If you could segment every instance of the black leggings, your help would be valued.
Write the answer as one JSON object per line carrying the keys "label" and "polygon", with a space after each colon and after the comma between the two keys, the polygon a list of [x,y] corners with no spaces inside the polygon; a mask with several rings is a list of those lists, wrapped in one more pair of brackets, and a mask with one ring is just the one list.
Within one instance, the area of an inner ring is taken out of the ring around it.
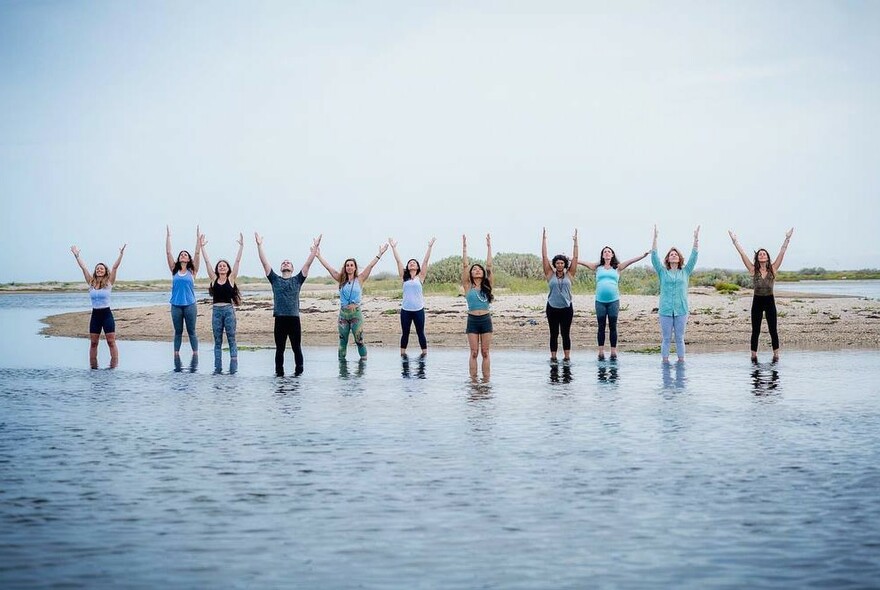
{"label": "black leggings", "polygon": [[556,308],[549,305],[549,302],[546,307],[546,311],[550,332],[550,350],[552,354],[558,351],[558,338],[561,332],[563,347],[564,351],[571,350],[570,330],[573,319],[573,305],[566,308]]}
{"label": "black leggings", "polygon": [[762,317],[765,313],[769,332],[771,337],[771,344],[774,351],[779,348],[779,339],[777,329],[777,312],[774,295],[762,296],[755,295],[753,299],[751,310],[751,322],[752,328],[750,345],[752,352],[757,352],[762,319]]}
{"label": "black leggings", "polygon": [[283,374],[284,354],[288,338],[291,344],[295,359],[295,366],[296,370],[302,370],[303,366],[303,355],[301,345],[301,325],[299,316],[275,316],[274,335],[276,347],[275,362],[276,374]]}
{"label": "black leggings", "polygon": [[425,333],[425,308],[417,311],[408,311],[401,308],[400,317],[402,332],[400,343],[400,348],[406,350],[408,345],[411,326],[414,322],[419,344],[422,350],[427,350],[427,343]]}

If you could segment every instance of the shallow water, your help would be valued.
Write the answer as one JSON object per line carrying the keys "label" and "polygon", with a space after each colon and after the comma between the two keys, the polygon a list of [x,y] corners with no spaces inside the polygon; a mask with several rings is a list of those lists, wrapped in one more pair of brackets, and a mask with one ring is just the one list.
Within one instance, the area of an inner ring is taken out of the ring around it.
{"label": "shallow water", "polygon": [[213,375],[210,350],[192,373],[187,355],[176,373],[168,344],[121,342],[121,363],[116,370],[88,370],[86,341],[35,336],[44,307],[0,308],[0,320],[15,337],[3,344],[0,366],[0,587],[160,587],[455,588],[712,587],[874,587],[880,576],[880,428],[880,355],[874,352],[787,352],[778,364],[751,365],[746,354],[693,354],[685,365],[662,365],[656,355],[623,355],[616,363],[596,361],[582,350],[570,366],[551,366],[539,351],[496,351],[491,384],[471,384],[466,377],[465,350],[433,350],[426,362],[403,365],[394,351],[371,349],[368,363],[337,363],[334,349],[306,348],[306,371],[300,376],[272,377],[273,351],[242,351],[237,375]]}

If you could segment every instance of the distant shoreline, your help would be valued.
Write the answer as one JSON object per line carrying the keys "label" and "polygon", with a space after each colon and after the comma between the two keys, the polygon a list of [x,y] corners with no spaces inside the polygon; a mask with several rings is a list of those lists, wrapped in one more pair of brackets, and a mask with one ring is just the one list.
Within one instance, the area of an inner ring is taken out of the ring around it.
{"label": "distant shoreline", "polygon": [[[880,301],[855,297],[825,296],[791,293],[777,294],[780,336],[783,350],[880,349]],[[751,290],[744,289],[731,295],[718,294],[712,287],[694,287],[689,294],[690,315],[687,332],[687,343],[690,351],[749,351]],[[549,338],[545,313],[546,294],[520,295],[501,292],[493,306],[493,346],[501,348],[547,349]],[[656,295],[622,295],[619,327],[621,352],[655,352],[659,342]],[[328,292],[333,286],[315,285],[313,290],[304,290],[301,301],[303,344],[307,346],[336,346],[338,303]],[[464,330],[466,307],[463,298],[449,295],[426,295],[427,331],[429,346],[467,348]],[[171,341],[173,332],[166,304],[147,307],[114,310],[119,340]],[[368,295],[364,298],[365,334],[367,346],[398,348],[400,335],[399,298]],[[237,312],[239,346],[274,347],[271,292],[246,298]],[[575,319],[572,329],[573,348],[582,351],[596,349],[596,322],[592,295],[574,295]],[[42,320],[47,326],[40,332],[47,335],[86,338],[90,311],[50,315]],[[199,300],[197,329],[202,348],[209,350],[213,347],[210,301],[205,298]],[[769,338],[764,324],[758,353],[769,353]],[[412,334],[409,351],[418,351]]]}

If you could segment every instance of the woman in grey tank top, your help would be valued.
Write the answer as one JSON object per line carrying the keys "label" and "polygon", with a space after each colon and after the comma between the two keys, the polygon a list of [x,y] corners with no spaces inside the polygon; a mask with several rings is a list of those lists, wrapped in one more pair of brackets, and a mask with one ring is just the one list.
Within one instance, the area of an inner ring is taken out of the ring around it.
{"label": "woman in grey tank top", "polygon": [[773,290],[776,275],[781,265],[793,231],[793,227],[785,234],[785,239],[778,255],[771,265],[769,252],[762,248],[755,252],[753,260],[750,261],[745,251],[739,243],[735,234],[729,230],[729,234],[745,266],[753,278],[754,290],[751,312],[751,324],[752,328],[750,342],[751,358],[753,362],[757,362],[757,351],[762,319],[766,316],[773,352],[773,362],[778,361],[779,355],[779,339],[777,329],[777,312]]}
{"label": "woman in grey tank top", "polygon": [[557,362],[558,340],[561,331],[563,346],[564,361],[569,361],[571,350],[570,328],[573,320],[573,311],[571,287],[577,273],[578,257],[578,241],[577,228],[574,232],[572,256],[570,260],[563,254],[559,254],[553,257],[552,261],[548,258],[547,239],[547,231],[544,227],[542,238],[542,262],[544,274],[548,284],[548,298],[545,311],[550,332],[550,362]]}

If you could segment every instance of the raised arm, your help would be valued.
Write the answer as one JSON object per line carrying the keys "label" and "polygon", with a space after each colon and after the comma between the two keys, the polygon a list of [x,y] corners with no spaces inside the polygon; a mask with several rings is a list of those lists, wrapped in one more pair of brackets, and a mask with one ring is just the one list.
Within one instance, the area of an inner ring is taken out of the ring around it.
{"label": "raised arm", "polygon": [[542,237],[542,246],[541,250],[542,254],[542,267],[545,275],[545,279],[549,280],[552,275],[554,271],[548,256],[547,243],[547,233],[546,228],[543,228]]}
{"label": "raised arm", "polygon": [[470,287],[469,264],[467,252],[467,240],[465,235],[462,235],[462,265],[461,284],[465,292],[466,293]]}
{"label": "raised arm", "polygon": [[632,264],[636,263],[636,262],[640,261],[649,255],[651,251],[649,250],[641,255],[625,261],[620,263],[619,264],[617,270],[619,272],[623,270]]}
{"label": "raised arm", "polygon": [[779,253],[777,257],[773,263],[773,270],[775,274],[780,268],[792,234],[793,234],[793,227],[786,232],[784,241],[780,249]]}
{"label": "raised arm", "polygon": [[334,280],[338,282],[340,279],[340,273],[329,264],[322,256],[320,252],[320,248],[316,248],[315,256],[319,261],[322,265],[328,272]]}
{"label": "raised arm", "polygon": [[486,238],[487,249],[486,266],[487,273],[491,273],[493,264],[492,254],[491,237],[489,233],[487,233]]}
{"label": "raised arm", "polygon": [[359,281],[363,284],[367,281],[376,263],[380,260],[382,256],[387,250],[389,246],[385,243],[380,246],[379,252],[363,270],[358,277]]}
{"label": "raised arm", "polygon": [[111,285],[115,284],[116,280],[117,272],[122,260],[127,243],[120,248],[119,254],[111,269],[109,278]]}
{"label": "raised arm", "polygon": [[168,266],[170,271],[174,272],[175,260],[172,253],[171,236],[170,227],[166,224],[166,254]]}
{"label": "raised arm", "polygon": [[81,269],[83,273],[84,278],[87,283],[91,284],[92,278],[88,268],[80,257],[80,250],[77,246],[73,245],[70,249],[78,265]]}
{"label": "raised arm", "polygon": [[421,266],[420,277],[420,281],[424,282],[425,281],[430,258],[432,248],[436,238],[432,237],[429,241],[427,249]]}
{"label": "raised arm", "polygon": [[310,252],[305,261],[301,267],[301,272],[304,278],[308,276],[309,271],[310,267],[314,260],[319,250],[322,234],[313,240],[313,244],[310,248]]}
{"label": "raised arm", "polygon": [[572,280],[575,278],[577,271],[578,258],[579,254],[578,241],[578,233],[576,228],[573,237],[573,245],[572,256],[569,267],[568,272]]}
{"label": "raised arm", "polygon": [[255,231],[254,236],[258,251],[258,255],[261,263],[264,269],[265,276],[268,276],[272,270],[271,266],[268,261],[264,252],[263,247],[263,237],[256,232]]}
{"label": "raised arm", "polygon": [[216,275],[208,257],[205,247],[207,243],[206,237],[204,235],[200,236],[198,251],[197,249],[196,253],[201,252],[203,254],[206,266],[207,266],[207,272],[209,279],[212,284],[216,279]]}
{"label": "raised arm", "polygon": [[736,249],[741,257],[742,261],[750,274],[754,274],[754,267],[753,263],[749,259],[745,250],[741,246],[738,241],[736,234],[732,230],[728,230],[729,235]]}
{"label": "raised arm", "polygon": [[396,262],[399,276],[403,279],[404,277],[404,267],[396,247],[398,243],[389,237],[388,242],[392,250],[392,252]]}
{"label": "raised arm", "polygon": [[[235,284],[240,268],[240,264],[243,252],[243,235],[240,231],[238,242],[239,246],[235,261],[233,265],[229,279],[231,284]],[[207,263],[210,269],[210,265],[208,262],[206,257],[205,263]]]}
{"label": "raised arm", "polygon": [[196,248],[193,257],[193,266],[194,268],[193,275],[194,279],[198,273],[200,266],[200,248],[203,236],[200,232],[198,224],[197,226],[196,233],[197,237],[196,244]]}
{"label": "raised arm", "polygon": [[655,271],[659,274],[663,271],[663,267],[660,261],[659,256],[657,252],[658,230],[655,223],[653,233],[653,237],[651,253],[651,259],[652,265]]}
{"label": "raised arm", "polygon": [[692,273],[696,265],[698,257],[698,253],[699,237],[700,226],[698,225],[694,232],[694,239],[692,247],[692,251],[687,263],[684,268],[685,273],[689,275]]}

